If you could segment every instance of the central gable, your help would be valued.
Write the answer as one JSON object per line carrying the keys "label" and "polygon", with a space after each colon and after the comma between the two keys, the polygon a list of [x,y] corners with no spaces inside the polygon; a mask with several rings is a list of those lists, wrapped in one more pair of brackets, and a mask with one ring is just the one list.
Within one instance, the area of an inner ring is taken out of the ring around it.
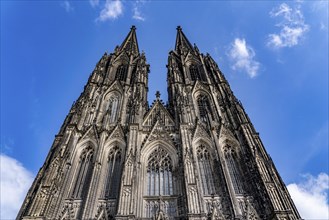
{"label": "central gable", "polygon": [[165,127],[170,126],[175,126],[175,123],[171,115],[159,100],[156,100],[155,103],[150,110],[146,115],[144,118],[142,126],[153,126],[156,122],[156,121],[160,120]]}
{"label": "central gable", "polygon": [[149,144],[155,141],[163,141],[166,143],[170,144],[171,146],[175,146],[173,138],[171,137],[169,133],[165,128],[165,126],[160,122],[162,121],[156,121],[156,122],[150,133],[146,136],[142,143],[141,148],[145,147],[144,146]]}

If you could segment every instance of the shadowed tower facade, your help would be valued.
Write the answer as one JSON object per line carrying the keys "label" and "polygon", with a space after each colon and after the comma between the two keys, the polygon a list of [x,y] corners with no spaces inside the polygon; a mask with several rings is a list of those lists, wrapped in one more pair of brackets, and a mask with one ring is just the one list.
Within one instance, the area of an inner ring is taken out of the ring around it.
{"label": "shadowed tower facade", "polygon": [[53,143],[45,162],[34,181],[18,214],[17,219],[202,219],[253,219],[297,220],[301,219],[285,186],[241,104],[234,95],[223,74],[209,54],[203,55],[195,45],[191,44],[178,26],[175,49],[169,53],[167,66],[168,104],[164,105],[159,92],[150,107],[147,100],[149,66],[144,53],[140,53],[136,35],[136,29],[133,25],[125,41],[110,54],[105,53],[97,64],[79,98],[73,105]]}

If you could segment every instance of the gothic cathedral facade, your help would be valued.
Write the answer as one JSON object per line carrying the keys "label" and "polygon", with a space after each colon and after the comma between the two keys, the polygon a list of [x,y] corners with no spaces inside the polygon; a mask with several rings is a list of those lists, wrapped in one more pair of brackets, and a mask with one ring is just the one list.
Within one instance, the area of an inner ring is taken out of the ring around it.
{"label": "gothic cathedral facade", "polygon": [[164,104],[157,92],[156,98],[149,107],[147,99],[149,66],[144,53],[140,53],[136,36],[136,28],[133,26],[123,43],[110,54],[105,53],[97,64],[79,98],[73,105],[53,143],[49,153],[30,189],[18,214],[17,219],[120,219],[176,219],[285,220],[296,220],[301,218],[285,186],[242,105],[234,95],[226,79],[210,55],[200,53],[197,47],[191,44],[178,26],[175,49],[169,53],[167,68],[168,96],[168,104]]}

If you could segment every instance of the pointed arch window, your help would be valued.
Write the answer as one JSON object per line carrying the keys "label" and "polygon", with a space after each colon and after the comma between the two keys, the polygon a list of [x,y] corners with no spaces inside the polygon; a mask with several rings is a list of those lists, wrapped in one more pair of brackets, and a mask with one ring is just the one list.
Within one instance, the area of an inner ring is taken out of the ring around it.
{"label": "pointed arch window", "polygon": [[208,123],[210,122],[209,118],[209,114],[212,115],[211,109],[209,101],[207,97],[203,95],[201,95],[197,98],[197,102],[199,111],[200,120],[204,122]]}
{"label": "pointed arch window", "polygon": [[190,64],[189,70],[192,82],[193,81],[200,80],[200,81],[204,81],[206,80],[203,72],[202,66],[198,66],[194,64],[192,64],[191,66]]}
{"label": "pointed arch window", "polygon": [[118,65],[116,72],[116,77],[115,77],[117,80],[124,81],[126,80],[128,68],[128,65],[123,64],[119,66]]}
{"label": "pointed arch window", "polygon": [[211,157],[209,152],[205,146],[201,145],[197,148],[197,158],[199,170],[200,180],[201,178],[201,183],[204,195],[209,195],[214,194],[216,193],[215,188],[214,176],[215,174],[213,171],[211,164]]}
{"label": "pointed arch window", "polygon": [[118,196],[119,189],[120,185],[121,173],[122,169],[121,162],[122,155],[121,151],[119,147],[116,146],[110,150],[108,157],[108,165],[107,178],[105,192],[105,198],[117,198]]}
{"label": "pointed arch window", "polygon": [[189,67],[191,78],[194,82],[195,81],[197,80],[199,75],[197,67],[194,65],[192,65]]}
{"label": "pointed arch window", "polygon": [[72,197],[75,198],[80,199],[84,197],[82,196],[88,194],[85,192],[88,188],[90,181],[93,167],[92,163],[93,159],[93,149],[91,146],[87,146],[82,152],[80,156],[79,161],[77,173],[76,175],[74,187],[72,193]]}
{"label": "pointed arch window", "polygon": [[146,195],[151,196],[170,195],[174,195],[173,188],[173,181],[174,183],[172,169],[172,162],[170,157],[167,151],[160,147],[157,147],[151,154],[148,159],[147,164],[147,190]]}
{"label": "pointed arch window", "polygon": [[155,147],[155,148],[148,158],[146,166],[146,179],[147,185],[145,189],[144,212],[144,216],[149,219],[154,218],[159,220],[159,213],[162,212],[169,219],[174,219],[177,215],[177,198],[171,196],[176,194],[176,188],[179,184],[176,183],[177,181],[173,171],[173,162],[168,152],[160,145]]}
{"label": "pointed arch window", "polygon": [[241,174],[237,161],[237,156],[234,150],[230,147],[229,147],[224,150],[226,163],[228,171],[230,175],[231,180],[233,187],[234,190],[236,194],[241,194],[243,193],[243,189],[242,182]]}
{"label": "pointed arch window", "polygon": [[107,109],[108,113],[109,121],[110,123],[114,123],[116,119],[117,112],[119,100],[120,99],[116,96],[114,96],[109,99],[108,111]]}

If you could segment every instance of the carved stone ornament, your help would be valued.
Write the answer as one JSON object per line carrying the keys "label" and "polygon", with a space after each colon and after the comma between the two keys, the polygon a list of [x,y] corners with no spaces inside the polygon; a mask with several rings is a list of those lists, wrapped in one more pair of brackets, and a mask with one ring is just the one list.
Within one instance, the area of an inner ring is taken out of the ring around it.
{"label": "carved stone ornament", "polygon": [[68,220],[75,219],[80,208],[81,201],[70,201],[66,202],[62,211],[60,215],[60,219],[63,220]]}
{"label": "carved stone ornament", "polygon": [[97,129],[95,125],[91,125],[85,132],[80,139],[81,140],[91,139],[97,141],[97,143],[99,139]]}
{"label": "carved stone ornament", "polygon": [[108,141],[112,139],[119,139],[124,140],[124,133],[121,126],[119,125],[117,125],[110,135],[107,140]]}
{"label": "carved stone ornament", "polygon": [[114,91],[118,91],[119,93],[123,93],[123,89],[121,85],[120,81],[114,81],[112,85],[110,85],[110,86],[104,94],[108,94],[110,92]]}
{"label": "carved stone ornament", "polygon": [[170,136],[163,124],[159,121],[157,121],[149,135],[147,136],[145,141],[142,142],[146,143],[144,145],[148,143],[152,142],[156,140],[162,140],[169,144],[174,145],[173,140]]}
{"label": "carved stone ornament", "polygon": [[232,147],[235,147],[240,145],[238,140],[234,137],[233,133],[224,125],[221,129],[219,139],[219,144],[220,142],[221,146],[225,146],[228,145]]}
{"label": "carved stone ornament", "polygon": [[202,124],[198,123],[194,132],[193,137],[193,141],[198,139],[199,138],[207,139],[207,140],[211,141],[211,138],[208,132],[207,132]]}
{"label": "carved stone ornament", "polygon": [[195,84],[192,90],[192,94],[193,94],[198,91],[202,90],[208,92],[208,93],[210,92],[209,87],[205,86],[202,82],[198,80]]}

